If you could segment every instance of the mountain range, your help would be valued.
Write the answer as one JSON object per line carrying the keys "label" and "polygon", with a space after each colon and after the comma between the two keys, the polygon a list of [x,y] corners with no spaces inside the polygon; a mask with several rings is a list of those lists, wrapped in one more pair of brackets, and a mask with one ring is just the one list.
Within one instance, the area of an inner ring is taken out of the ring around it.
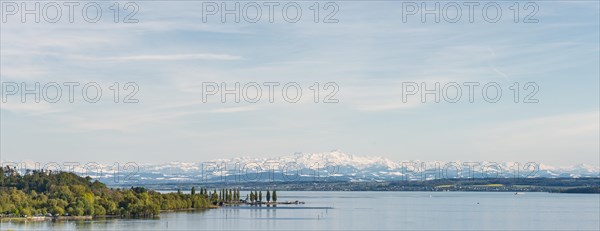
{"label": "mountain range", "polygon": [[71,170],[81,175],[88,175],[110,185],[127,184],[196,183],[205,182],[209,183],[226,182],[254,182],[325,181],[347,181],[352,182],[414,180],[426,180],[448,178],[565,178],[600,177],[600,167],[585,164],[563,167],[557,167],[539,163],[534,163],[471,161],[454,161],[450,162],[413,160],[407,161],[394,161],[384,157],[352,155],[335,150],[330,152],[314,153],[296,153],[291,155],[269,158],[260,158],[242,157],[227,159],[219,159],[203,162],[173,162],[161,164],[148,164],[130,163],[119,166],[111,165],[94,164],[72,168]]}

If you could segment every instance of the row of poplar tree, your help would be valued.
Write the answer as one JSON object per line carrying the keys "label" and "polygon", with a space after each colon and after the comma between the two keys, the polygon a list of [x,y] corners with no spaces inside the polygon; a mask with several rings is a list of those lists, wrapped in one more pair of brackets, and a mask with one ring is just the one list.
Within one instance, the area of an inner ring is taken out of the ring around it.
{"label": "row of poplar tree", "polygon": [[[206,188],[201,188],[199,194],[204,196],[209,199],[213,202],[226,202],[228,203],[241,201],[240,193],[240,189],[221,189],[219,190],[215,189],[210,194]],[[253,203],[256,202],[263,202],[263,191],[252,191],[246,195],[245,201]],[[267,202],[271,202],[271,200],[276,203],[277,199],[277,195],[276,190],[271,191],[267,190],[266,193],[266,198],[265,198]],[[192,187],[191,191],[191,195],[196,195],[196,188]]]}
{"label": "row of poplar tree", "polygon": [[[252,192],[252,190],[250,194],[246,196],[246,201],[249,201],[253,203],[256,202],[262,202],[263,196],[262,191],[256,191]],[[270,202],[272,198],[273,203],[277,201],[277,194],[275,190],[274,189],[272,195],[271,193],[268,189],[266,192],[266,201],[269,202]]]}

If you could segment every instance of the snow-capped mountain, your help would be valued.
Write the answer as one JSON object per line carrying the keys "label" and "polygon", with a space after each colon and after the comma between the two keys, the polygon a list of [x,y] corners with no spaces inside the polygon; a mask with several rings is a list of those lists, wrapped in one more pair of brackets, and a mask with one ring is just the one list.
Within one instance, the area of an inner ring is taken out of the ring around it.
{"label": "snow-capped mountain", "polygon": [[[564,177],[572,178],[583,177],[600,177],[600,167],[582,163],[574,166],[558,167],[538,163],[458,161],[449,162],[435,161],[394,161],[381,157],[353,155],[334,150],[329,152],[317,153],[296,153],[291,155],[269,158],[258,158],[242,157],[227,159],[217,159],[209,161],[196,163],[182,162],[173,162],[162,164],[144,164],[130,163],[119,165],[112,165],[90,164],[61,169],[72,171],[98,179],[109,184],[132,182],[145,183],[208,182],[280,181],[386,181],[409,180],[426,180],[448,178],[520,178],[543,177],[551,178]],[[17,163],[14,165],[22,170],[29,169],[35,169],[31,163]]]}

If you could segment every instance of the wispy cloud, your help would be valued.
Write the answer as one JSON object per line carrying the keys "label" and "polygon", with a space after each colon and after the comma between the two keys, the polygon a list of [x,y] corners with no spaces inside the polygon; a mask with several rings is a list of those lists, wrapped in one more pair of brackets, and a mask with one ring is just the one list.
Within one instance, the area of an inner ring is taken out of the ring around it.
{"label": "wispy cloud", "polygon": [[377,104],[369,103],[365,103],[358,107],[358,109],[364,111],[379,112],[393,110],[397,110],[410,109],[424,104],[410,103],[401,103],[403,102],[399,101],[396,102],[379,103]]}
{"label": "wispy cloud", "polygon": [[537,137],[538,141],[544,138],[549,138],[553,137],[558,139],[581,135],[596,135],[600,134],[600,111],[596,111],[592,112],[587,112],[563,114],[558,115],[546,116],[523,120],[520,120],[503,124],[493,129],[496,132],[509,134],[510,132],[515,134],[506,137],[521,137],[523,142],[531,142],[531,139],[525,139],[528,137]]}
{"label": "wispy cloud", "polygon": [[225,61],[234,60],[239,60],[243,58],[240,56],[225,54],[198,53],[197,53],[195,54],[172,54],[150,55],[144,55],[122,56],[99,57],[91,56],[73,56],[74,58],[83,60],[96,61],[171,61],[194,60],[221,60]]}
{"label": "wispy cloud", "polygon": [[14,113],[21,113],[27,115],[38,116],[42,116],[51,113],[59,112],[63,110],[57,108],[55,104],[41,102],[39,103],[27,103],[13,102],[15,103],[8,102],[4,103],[0,101],[0,110],[8,111]]}
{"label": "wispy cloud", "polygon": [[502,159],[511,159],[516,160],[520,159],[540,162],[559,163],[574,159],[587,163],[597,163],[597,154],[599,150],[598,141],[600,137],[600,112],[596,111],[586,112],[566,113],[504,122],[488,126],[480,126],[471,131],[463,132],[460,139],[473,140],[469,149],[489,158]]}
{"label": "wispy cloud", "polygon": [[241,106],[239,107],[231,107],[223,108],[213,109],[208,112],[212,113],[231,113],[240,112],[253,111],[258,109],[258,106]]}

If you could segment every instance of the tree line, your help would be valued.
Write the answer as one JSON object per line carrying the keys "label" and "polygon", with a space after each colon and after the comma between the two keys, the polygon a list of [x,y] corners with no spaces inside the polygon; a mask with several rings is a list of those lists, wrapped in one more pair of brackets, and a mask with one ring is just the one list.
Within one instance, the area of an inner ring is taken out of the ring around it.
{"label": "tree line", "polygon": [[[227,203],[234,204],[232,203],[251,202],[249,203],[262,202],[263,200],[263,191],[251,191],[250,194],[246,194],[246,196],[244,200],[241,199],[241,189],[238,188],[234,189],[228,189],[224,188],[218,190],[214,189],[210,192],[205,188],[200,188],[199,192],[196,191],[196,187],[192,187],[190,194],[193,195],[199,194],[205,197],[210,199],[211,203],[215,205],[220,204]],[[266,202],[272,202],[270,201],[277,202],[277,194],[276,190],[271,191],[267,190],[266,193]],[[178,193],[181,193],[181,190],[178,190]]]}
{"label": "tree line", "polygon": [[[257,202],[262,203],[263,201],[263,196],[262,191],[251,191],[249,195],[246,196],[246,201],[250,201],[248,202],[253,203]],[[267,203],[270,203],[272,199],[273,202],[277,202],[277,195],[276,190],[273,190],[272,195],[271,193],[268,189],[266,192],[266,199]]]}
{"label": "tree line", "polygon": [[[213,203],[205,194],[195,194],[171,193],[163,194],[140,187],[133,187],[129,189],[112,189],[100,182],[89,177],[81,177],[73,173],[61,172],[55,172],[40,170],[28,171],[22,175],[17,172],[15,168],[8,167],[0,168],[0,216],[60,216],[68,215],[75,216],[96,216],[109,215],[127,217],[149,217],[159,215],[161,210],[172,210],[210,208]],[[236,197],[239,198],[239,190]]]}

